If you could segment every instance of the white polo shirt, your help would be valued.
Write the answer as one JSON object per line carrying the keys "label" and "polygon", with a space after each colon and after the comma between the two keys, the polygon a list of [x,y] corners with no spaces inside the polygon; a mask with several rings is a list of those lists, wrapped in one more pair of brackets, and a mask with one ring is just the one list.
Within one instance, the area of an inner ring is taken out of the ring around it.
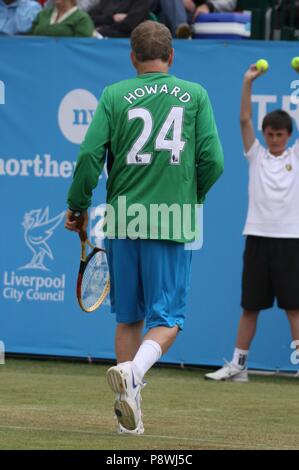
{"label": "white polo shirt", "polygon": [[244,235],[254,235],[267,237],[284,238],[299,238],[299,139],[280,156],[275,157],[256,139],[250,150],[245,155],[249,163],[249,204],[246,222],[243,232]]}

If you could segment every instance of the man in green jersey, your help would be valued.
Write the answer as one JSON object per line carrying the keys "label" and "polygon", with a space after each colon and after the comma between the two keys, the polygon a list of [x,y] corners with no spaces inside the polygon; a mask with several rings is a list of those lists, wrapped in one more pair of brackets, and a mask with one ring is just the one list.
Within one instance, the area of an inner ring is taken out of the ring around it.
{"label": "man in green jersey", "polygon": [[[140,401],[144,375],[171,346],[184,323],[192,253],[185,249],[185,243],[194,240],[196,228],[196,206],[204,201],[207,192],[223,171],[223,156],[209,99],[207,93],[200,85],[182,80],[167,73],[174,56],[171,34],[165,26],[155,22],[147,21],[136,27],[131,36],[131,60],[138,73],[137,77],[114,84],[105,88],[79,154],[72,184],[69,191],[66,229],[78,231],[78,222],[73,221],[73,211],[81,212],[80,222],[87,226],[87,210],[91,203],[92,191],[96,186],[103,168],[108,147],[108,171],[105,240],[111,280],[111,306],[116,315],[117,325],[115,342],[117,365],[107,371],[108,384],[116,394],[114,407],[119,425],[119,432],[140,434],[144,431],[141,414]],[[144,320],[148,331],[142,339]]]}

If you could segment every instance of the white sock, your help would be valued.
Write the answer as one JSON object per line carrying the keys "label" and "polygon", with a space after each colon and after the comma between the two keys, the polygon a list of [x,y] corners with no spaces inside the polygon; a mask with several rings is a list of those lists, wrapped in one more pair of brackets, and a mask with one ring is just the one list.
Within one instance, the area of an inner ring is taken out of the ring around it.
{"label": "white sock", "polygon": [[155,363],[161,358],[162,352],[160,345],[156,342],[152,340],[145,340],[141,345],[134,358],[133,363],[137,370],[141,380],[146,373],[153,365]]}
{"label": "white sock", "polygon": [[232,361],[233,364],[241,369],[245,369],[249,351],[250,350],[244,350],[237,348],[235,348]]}

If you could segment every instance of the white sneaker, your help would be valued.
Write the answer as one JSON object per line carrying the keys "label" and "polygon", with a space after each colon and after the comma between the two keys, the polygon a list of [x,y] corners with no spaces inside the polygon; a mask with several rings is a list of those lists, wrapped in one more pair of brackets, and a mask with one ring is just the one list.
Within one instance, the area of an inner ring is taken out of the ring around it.
{"label": "white sneaker", "polygon": [[218,381],[223,381],[228,380],[226,381],[243,382],[248,382],[248,373],[247,368],[241,369],[230,362],[226,362],[224,366],[215,372],[206,374],[204,379],[208,379]]}
{"label": "white sneaker", "polygon": [[[134,372],[132,366],[132,362],[126,362],[110,368],[107,372],[107,380],[110,387],[116,394],[114,406],[115,413],[118,420],[119,425],[127,431],[132,431],[136,434],[142,434],[144,431],[141,412],[141,394],[140,392],[143,385]],[[122,428],[120,433],[123,433]],[[142,432],[137,431],[142,429]]]}
{"label": "white sneaker", "polygon": [[120,434],[125,434],[138,435],[142,435],[144,432],[144,427],[142,422],[141,419],[139,425],[136,429],[132,430],[129,430],[125,428],[119,423],[118,424],[117,433]]}

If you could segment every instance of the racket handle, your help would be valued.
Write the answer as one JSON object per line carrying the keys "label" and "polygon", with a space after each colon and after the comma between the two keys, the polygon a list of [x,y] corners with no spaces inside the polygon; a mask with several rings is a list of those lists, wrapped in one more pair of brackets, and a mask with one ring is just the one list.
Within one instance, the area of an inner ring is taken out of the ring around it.
{"label": "racket handle", "polygon": [[83,229],[84,223],[86,219],[86,212],[72,211],[71,216],[71,220],[76,221],[76,228],[80,230],[79,235],[81,242],[86,242],[87,238],[87,234],[85,229]]}

